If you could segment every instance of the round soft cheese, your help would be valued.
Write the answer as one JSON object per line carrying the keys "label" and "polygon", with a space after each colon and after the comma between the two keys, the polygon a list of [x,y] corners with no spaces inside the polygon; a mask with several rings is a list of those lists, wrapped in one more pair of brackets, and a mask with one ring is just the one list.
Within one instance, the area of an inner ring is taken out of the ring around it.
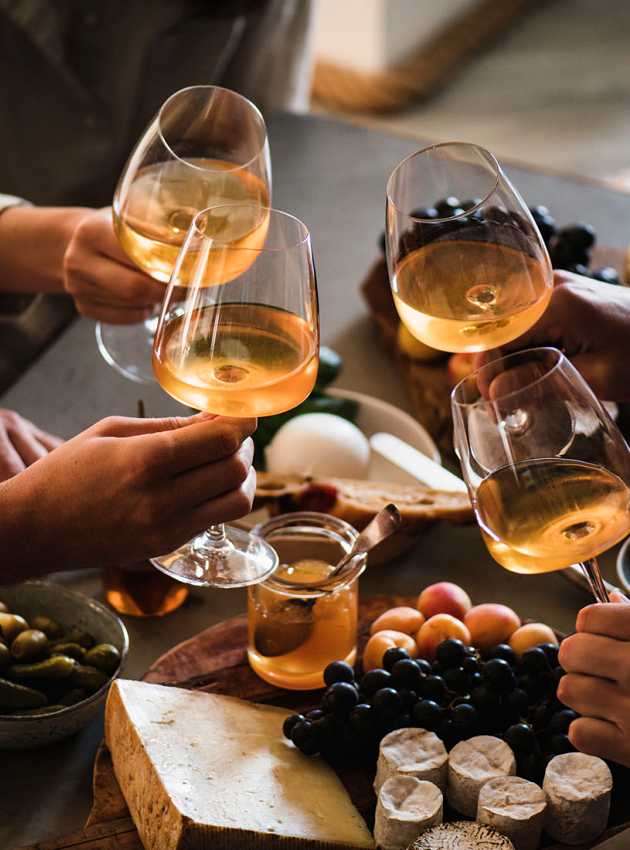
{"label": "round soft cheese", "polygon": [[546,806],[546,794],[537,784],[516,776],[505,776],[490,780],[480,789],[477,812],[477,821],[494,827],[504,835],[508,836],[517,850],[536,850],[539,845],[544,822]]}
{"label": "round soft cheese", "polygon": [[481,850],[515,850],[514,846],[510,839],[502,835],[494,828],[486,825],[464,821],[446,823],[428,830],[423,833],[409,846],[408,850]]}
{"label": "round soft cheese", "polygon": [[546,831],[553,838],[566,844],[579,844],[591,841],[599,836],[605,830],[608,821],[613,780],[610,770],[602,759],[581,753],[575,752],[556,756],[549,763],[546,770],[543,785],[548,801],[545,824]]}
{"label": "round soft cheese", "polygon": [[397,774],[389,778],[383,785],[378,796],[375,818],[374,838],[380,850],[404,850],[421,832],[430,827],[441,823],[443,815],[443,794],[433,783],[419,780],[414,777]]}
{"label": "round soft cheese", "polygon": [[516,771],[516,760],[510,747],[502,740],[492,736],[480,735],[459,743],[450,751],[448,765],[448,777],[447,798],[451,806],[458,812],[469,817],[476,817],[479,793],[484,784],[491,779],[502,776],[514,775]]}
{"label": "round soft cheese", "polygon": [[398,773],[414,777],[421,780],[432,782],[444,791],[446,787],[448,755],[443,743],[434,733],[418,728],[403,728],[387,734],[381,741],[374,785],[374,789],[377,795],[385,780]]}

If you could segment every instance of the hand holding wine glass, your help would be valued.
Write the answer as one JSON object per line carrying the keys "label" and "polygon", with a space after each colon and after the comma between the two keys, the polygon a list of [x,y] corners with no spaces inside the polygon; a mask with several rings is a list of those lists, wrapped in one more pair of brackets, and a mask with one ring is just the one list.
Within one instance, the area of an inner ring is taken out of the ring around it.
{"label": "hand holding wine glass", "polygon": [[482,535],[492,556],[508,570],[524,573],[539,573],[562,569],[578,561],[583,566],[597,601],[609,601],[595,558],[625,537],[630,530],[630,454],[625,441],[597,398],[567,359],[555,348],[530,349],[489,362],[459,383],[452,392],[455,445]]}
{"label": "hand holding wine glass", "polygon": [[[429,146],[402,161],[392,173],[387,186],[386,242],[388,266],[394,302],[401,320],[416,338],[434,348],[451,352],[473,352],[491,349],[521,335],[542,315],[550,298],[552,282],[551,267],[544,243],[524,201],[502,171],[493,154],[474,145],[456,142]],[[437,198],[444,199],[434,207]]]}

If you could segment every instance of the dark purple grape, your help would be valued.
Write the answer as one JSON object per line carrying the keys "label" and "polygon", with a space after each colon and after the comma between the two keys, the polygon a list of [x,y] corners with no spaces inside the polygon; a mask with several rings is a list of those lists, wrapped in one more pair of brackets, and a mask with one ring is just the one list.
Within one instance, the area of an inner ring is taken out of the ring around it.
{"label": "dark purple grape", "polygon": [[556,755],[566,753],[573,752],[575,749],[569,740],[568,735],[559,733],[551,736],[550,741],[550,748],[552,753]]}
{"label": "dark purple grape", "polygon": [[420,691],[423,698],[433,700],[437,702],[441,702],[446,698],[448,690],[445,682],[443,678],[435,675],[431,675],[422,680]]}
{"label": "dark purple grape", "polygon": [[601,282],[617,285],[621,283],[621,280],[619,274],[615,268],[610,266],[602,267],[592,271],[589,273],[590,277]]}
{"label": "dark purple grape", "polygon": [[530,213],[537,223],[538,219],[550,216],[550,212],[547,206],[542,205],[538,205],[529,208]]}
{"label": "dark purple grape", "polygon": [[550,722],[553,712],[553,706],[548,702],[545,701],[535,706],[531,715],[534,728],[538,730],[541,730],[546,728]]}
{"label": "dark purple grape", "polygon": [[436,659],[432,662],[431,666],[432,674],[435,675],[442,676],[444,673],[446,668],[441,662]]}
{"label": "dark purple grape", "polygon": [[287,717],[284,721],[283,726],[283,734],[285,738],[291,739],[291,734],[293,729],[296,724],[304,721],[305,717],[301,714],[292,714]]}
{"label": "dark purple grape", "polygon": [[551,643],[541,644],[540,647],[544,652],[547,657],[549,664],[552,669],[556,667],[558,662],[557,662],[559,650],[559,646]]}
{"label": "dark purple grape", "polygon": [[474,208],[479,206],[482,202],[482,198],[477,197],[472,199],[465,200],[461,202],[460,206],[467,212]]}
{"label": "dark purple grape", "polygon": [[545,673],[550,671],[549,661],[546,652],[539,646],[528,649],[524,652],[521,658],[521,667],[526,673],[533,674]]}
{"label": "dark purple grape", "polygon": [[483,678],[481,672],[473,672],[468,674],[468,693],[471,693],[472,691],[483,683]]}
{"label": "dark purple grape", "polygon": [[392,669],[392,681],[395,687],[400,688],[416,689],[419,687],[422,677],[419,667],[413,659],[407,658],[396,662]]}
{"label": "dark purple grape", "polygon": [[570,709],[562,709],[553,714],[549,723],[549,731],[553,734],[566,734],[572,722],[580,716],[574,711]]}
{"label": "dark purple grape", "polygon": [[318,720],[325,716],[325,712],[320,709],[315,709],[310,711],[305,714],[305,718],[311,722]]}
{"label": "dark purple grape", "polygon": [[461,665],[467,673],[479,673],[481,669],[481,665],[480,661],[476,658],[469,655],[466,655],[463,660]]}
{"label": "dark purple grape", "polygon": [[408,652],[403,647],[393,647],[385,651],[383,658],[383,666],[387,671],[391,672],[394,666],[398,661],[409,658]]}
{"label": "dark purple grape", "polygon": [[506,693],[515,688],[516,684],[516,678],[513,670],[508,662],[500,658],[495,658],[486,662],[483,667],[482,674],[485,681],[490,688],[500,693]]}
{"label": "dark purple grape", "polygon": [[554,668],[553,673],[554,682],[556,689],[559,684],[562,677],[566,675],[566,671],[559,665]]}
{"label": "dark purple grape", "polygon": [[376,668],[367,672],[361,680],[360,685],[361,692],[368,696],[370,696],[383,687],[390,687],[392,682],[392,677],[390,672],[380,668]]}
{"label": "dark purple grape", "polygon": [[579,223],[564,227],[557,231],[556,236],[557,240],[568,245],[578,251],[590,251],[596,242],[596,236],[594,228],[591,225],[583,223]]}
{"label": "dark purple grape", "polygon": [[444,675],[444,680],[449,690],[461,695],[470,693],[469,684],[469,674],[461,667],[447,669]]}
{"label": "dark purple grape", "polygon": [[372,698],[372,706],[379,720],[387,721],[392,720],[400,714],[403,706],[403,702],[399,693],[394,688],[382,688],[375,693]]}
{"label": "dark purple grape", "polygon": [[354,683],[354,670],[346,661],[334,661],[327,665],[323,675],[324,681],[327,686],[340,682]]}
{"label": "dark purple grape", "polygon": [[445,717],[440,722],[436,730],[436,733],[443,742],[447,750],[450,750],[461,738],[454,726],[452,719]]}
{"label": "dark purple grape", "polygon": [[447,218],[464,213],[460,200],[452,195],[435,203],[435,208],[440,218]]}
{"label": "dark purple grape", "polygon": [[451,710],[451,717],[455,731],[464,738],[472,737],[479,731],[479,716],[477,711],[474,706],[468,703],[464,703],[458,705]]}
{"label": "dark purple grape", "polygon": [[500,658],[508,663],[512,666],[516,665],[517,660],[514,652],[508,644],[498,644],[490,649],[487,655],[488,659]]}
{"label": "dark purple grape", "polygon": [[403,713],[391,721],[390,726],[391,732],[398,729],[409,728],[413,726],[411,715],[408,713]]}
{"label": "dark purple grape", "polygon": [[523,690],[527,693],[529,702],[530,705],[536,702],[543,694],[543,686],[537,675],[526,673],[518,677],[518,688]]}
{"label": "dark purple grape", "polygon": [[466,654],[464,645],[460,640],[454,639],[447,639],[438,646],[436,652],[436,659],[443,666],[445,670],[456,668],[461,666]]}
{"label": "dark purple grape", "polygon": [[526,714],[528,709],[529,701],[527,692],[519,688],[517,688],[506,696],[506,707],[516,715],[521,716]]}
{"label": "dark purple grape", "polygon": [[505,732],[503,737],[507,744],[516,752],[531,752],[535,744],[535,735],[532,727],[525,723],[519,723],[510,726]]}
{"label": "dark purple grape", "polygon": [[348,682],[336,682],[328,688],[322,699],[321,706],[325,713],[333,714],[338,717],[345,717],[359,701],[359,695],[356,687]]}
{"label": "dark purple grape", "polygon": [[431,665],[426,659],[416,659],[415,661],[420,671],[424,676],[428,676],[432,674],[432,670]]}
{"label": "dark purple grape", "polygon": [[589,271],[586,265],[579,263],[575,263],[573,264],[563,265],[563,270],[568,272],[582,276],[589,277]]}
{"label": "dark purple grape", "polygon": [[443,714],[443,710],[439,704],[432,700],[425,699],[416,703],[411,712],[413,721],[421,727],[431,731],[435,729],[439,723]]}
{"label": "dark purple grape", "polygon": [[541,785],[545,766],[542,758],[539,752],[530,752],[524,753],[518,761],[518,765],[517,774],[523,778]]}
{"label": "dark purple grape", "polygon": [[424,220],[432,220],[438,218],[439,216],[438,210],[434,207],[420,207],[422,208],[417,208],[411,211],[410,216],[413,218]]}
{"label": "dark purple grape", "polygon": [[418,700],[418,695],[414,689],[399,688],[397,689],[402,701],[402,710],[409,713]]}
{"label": "dark purple grape", "polygon": [[483,684],[473,690],[471,694],[471,702],[480,712],[487,713],[495,713],[501,708],[501,698],[499,693],[490,689],[487,685]]}
{"label": "dark purple grape", "polygon": [[320,742],[318,732],[312,723],[306,720],[302,720],[294,725],[291,732],[291,740],[302,753],[309,756],[316,755],[320,750]]}
{"label": "dark purple grape", "polygon": [[365,739],[370,739],[376,736],[376,725],[374,713],[374,709],[369,705],[364,703],[360,703],[353,708],[349,716],[349,722],[350,726],[359,737]]}

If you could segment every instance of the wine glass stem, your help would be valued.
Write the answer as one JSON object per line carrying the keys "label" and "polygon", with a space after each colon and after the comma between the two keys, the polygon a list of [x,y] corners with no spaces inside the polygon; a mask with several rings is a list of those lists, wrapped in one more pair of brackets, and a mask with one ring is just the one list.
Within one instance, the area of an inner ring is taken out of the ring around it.
{"label": "wine glass stem", "polygon": [[225,528],[224,524],[211,525],[207,530],[206,537],[208,543],[213,547],[219,548],[224,546],[226,542]]}
{"label": "wine glass stem", "polygon": [[601,575],[600,569],[596,558],[592,558],[579,563],[589,583],[590,587],[597,602],[602,603],[609,603],[610,599]]}

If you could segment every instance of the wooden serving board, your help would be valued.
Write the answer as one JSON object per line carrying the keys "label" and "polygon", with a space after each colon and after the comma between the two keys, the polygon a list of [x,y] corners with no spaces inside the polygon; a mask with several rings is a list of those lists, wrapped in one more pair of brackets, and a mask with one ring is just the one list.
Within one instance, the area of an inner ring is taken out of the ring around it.
{"label": "wooden serving board", "polygon": [[[219,623],[171,649],[155,662],[143,678],[147,682],[166,684],[196,678],[199,685],[196,689],[299,710],[309,710],[318,704],[320,692],[291,691],[277,688],[264,682],[250,668],[246,657],[247,621],[244,615]],[[109,753],[103,742],[96,755],[93,778],[93,806],[85,828],[74,834],[48,842],[35,844],[20,850],[144,850],[115,777]],[[375,803],[372,785],[374,772],[359,767],[338,769],[339,775],[355,805],[371,826],[373,820]],[[413,605],[416,600],[401,596],[380,595],[361,600],[359,614],[359,654],[367,640],[371,623],[380,613],[395,605]],[[605,834],[610,837],[624,827],[618,825]],[[630,783],[624,783],[624,796],[627,801]],[[545,850],[563,850],[560,845]],[[622,798],[619,814],[625,809]]]}

